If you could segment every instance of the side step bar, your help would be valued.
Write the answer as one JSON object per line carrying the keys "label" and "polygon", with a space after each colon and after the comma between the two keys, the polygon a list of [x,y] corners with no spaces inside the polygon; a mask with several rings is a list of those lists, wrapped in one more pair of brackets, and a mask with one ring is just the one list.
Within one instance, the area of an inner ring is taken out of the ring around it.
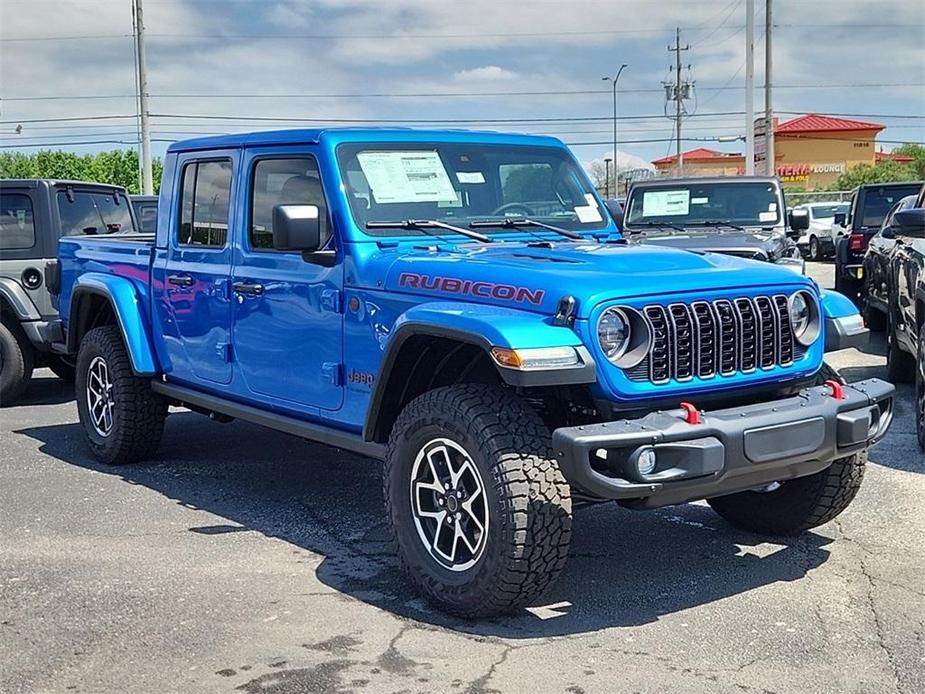
{"label": "side step bar", "polygon": [[333,428],[266,411],[180,386],[153,380],[151,386],[153,391],[184,404],[229,416],[297,436],[301,438],[339,448],[382,461],[385,456],[385,445],[378,443],[364,441],[360,435],[341,431]]}

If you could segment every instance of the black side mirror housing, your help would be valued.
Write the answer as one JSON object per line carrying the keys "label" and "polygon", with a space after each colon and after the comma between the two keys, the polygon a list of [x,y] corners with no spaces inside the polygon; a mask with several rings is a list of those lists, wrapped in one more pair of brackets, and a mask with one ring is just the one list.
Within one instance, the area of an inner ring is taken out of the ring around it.
{"label": "black side mirror housing", "polygon": [[893,218],[892,228],[895,235],[910,238],[925,238],[925,208],[917,208],[896,212]]}
{"label": "black side mirror housing", "polygon": [[788,225],[792,233],[793,232],[801,232],[807,230],[809,227],[809,212],[805,209],[795,209],[789,211],[788,218]]}
{"label": "black side mirror housing", "polygon": [[619,230],[623,232],[624,212],[623,207],[615,200],[605,200],[605,206],[614,220]]}
{"label": "black side mirror housing", "polygon": [[834,224],[842,227],[846,227],[847,218],[847,214],[843,212],[839,212],[834,214]]}
{"label": "black side mirror housing", "polygon": [[297,251],[305,253],[313,253],[322,249],[327,240],[322,234],[322,221],[319,207],[315,205],[282,204],[274,206],[272,214],[272,240],[274,249],[284,251]]}

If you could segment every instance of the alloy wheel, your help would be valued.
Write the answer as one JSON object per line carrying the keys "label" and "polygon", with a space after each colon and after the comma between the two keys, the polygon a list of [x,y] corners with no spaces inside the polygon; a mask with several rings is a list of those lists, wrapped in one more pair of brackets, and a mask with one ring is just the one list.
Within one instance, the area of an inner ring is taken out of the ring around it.
{"label": "alloy wheel", "polygon": [[419,538],[430,556],[445,568],[455,572],[465,571],[475,565],[483,554],[487,541],[489,520],[488,505],[484,483],[476,465],[465,449],[449,439],[439,438],[430,441],[421,448],[416,457],[411,472],[410,491],[413,517]]}
{"label": "alloy wheel", "polygon": [[113,387],[107,362],[102,356],[95,356],[88,367],[86,393],[88,406],[92,425],[97,434],[105,438],[111,434],[113,427],[113,414],[114,406]]}

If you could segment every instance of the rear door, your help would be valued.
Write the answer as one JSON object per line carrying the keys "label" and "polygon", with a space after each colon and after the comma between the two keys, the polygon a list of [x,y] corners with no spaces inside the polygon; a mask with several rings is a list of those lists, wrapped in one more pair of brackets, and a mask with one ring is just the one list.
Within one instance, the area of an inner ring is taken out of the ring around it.
{"label": "rear door", "polygon": [[155,303],[162,326],[171,376],[180,381],[228,384],[232,375],[230,337],[231,309],[229,283],[232,255],[231,232],[236,222],[230,203],[240,155],[237,150],[211,151],[207,154],[188,153],[178,157],[174,199],[177,205],[171,212],[165,259],[155,270],[154,283]]}
{"label": "rear door", "polygon": [[343,283],[342,253],[335,249],[334,238],[329,243],[330,253],[304,257],[300,252],[274,250],[272,246],[272,209],[279,204],[318,205],[323,223],[330,234],[331,224],[314,148],[300,146],[252,148],[245,150],[242,168],[247,178],[245,187],[247,199],[241,247],[237,251],[233,272],[233,338],[236,365],[251,395],[269,403],[301,409],[312,407],[328,410],[339,409],[343,399],[342,353],[343,349],[341,291]]}

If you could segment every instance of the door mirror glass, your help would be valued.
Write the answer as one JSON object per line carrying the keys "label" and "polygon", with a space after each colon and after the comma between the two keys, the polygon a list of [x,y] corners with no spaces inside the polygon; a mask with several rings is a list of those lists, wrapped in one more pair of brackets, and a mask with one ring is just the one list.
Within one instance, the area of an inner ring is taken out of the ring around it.
{"label": "door mirror glass", "polygon": [[838,226],[845,227],[847,219],[847,214],[843,212],[837,212],[834,216],[834,224]]}
{"label": "door mirror glass", "polygon": [[925,209],[911,209],[898,212],[894,215],[892,226],[895,235],[911,238],[925,238]]}
{"label": "door mirror glass", "polygon": [[319,207],[315,205],[301,205],[281,204],[273,207],[272,218],[272,237],[274,249],[284,251],[296,251],[312,253],[321,250],[327,240],[322,238],[320,212]]}
{"label": "door mirror glass", "polygon": [[791,232],[800,232],[809,229],[809,212],[805,209],[795,209],[790,211],[789,216],[789,225]]}

